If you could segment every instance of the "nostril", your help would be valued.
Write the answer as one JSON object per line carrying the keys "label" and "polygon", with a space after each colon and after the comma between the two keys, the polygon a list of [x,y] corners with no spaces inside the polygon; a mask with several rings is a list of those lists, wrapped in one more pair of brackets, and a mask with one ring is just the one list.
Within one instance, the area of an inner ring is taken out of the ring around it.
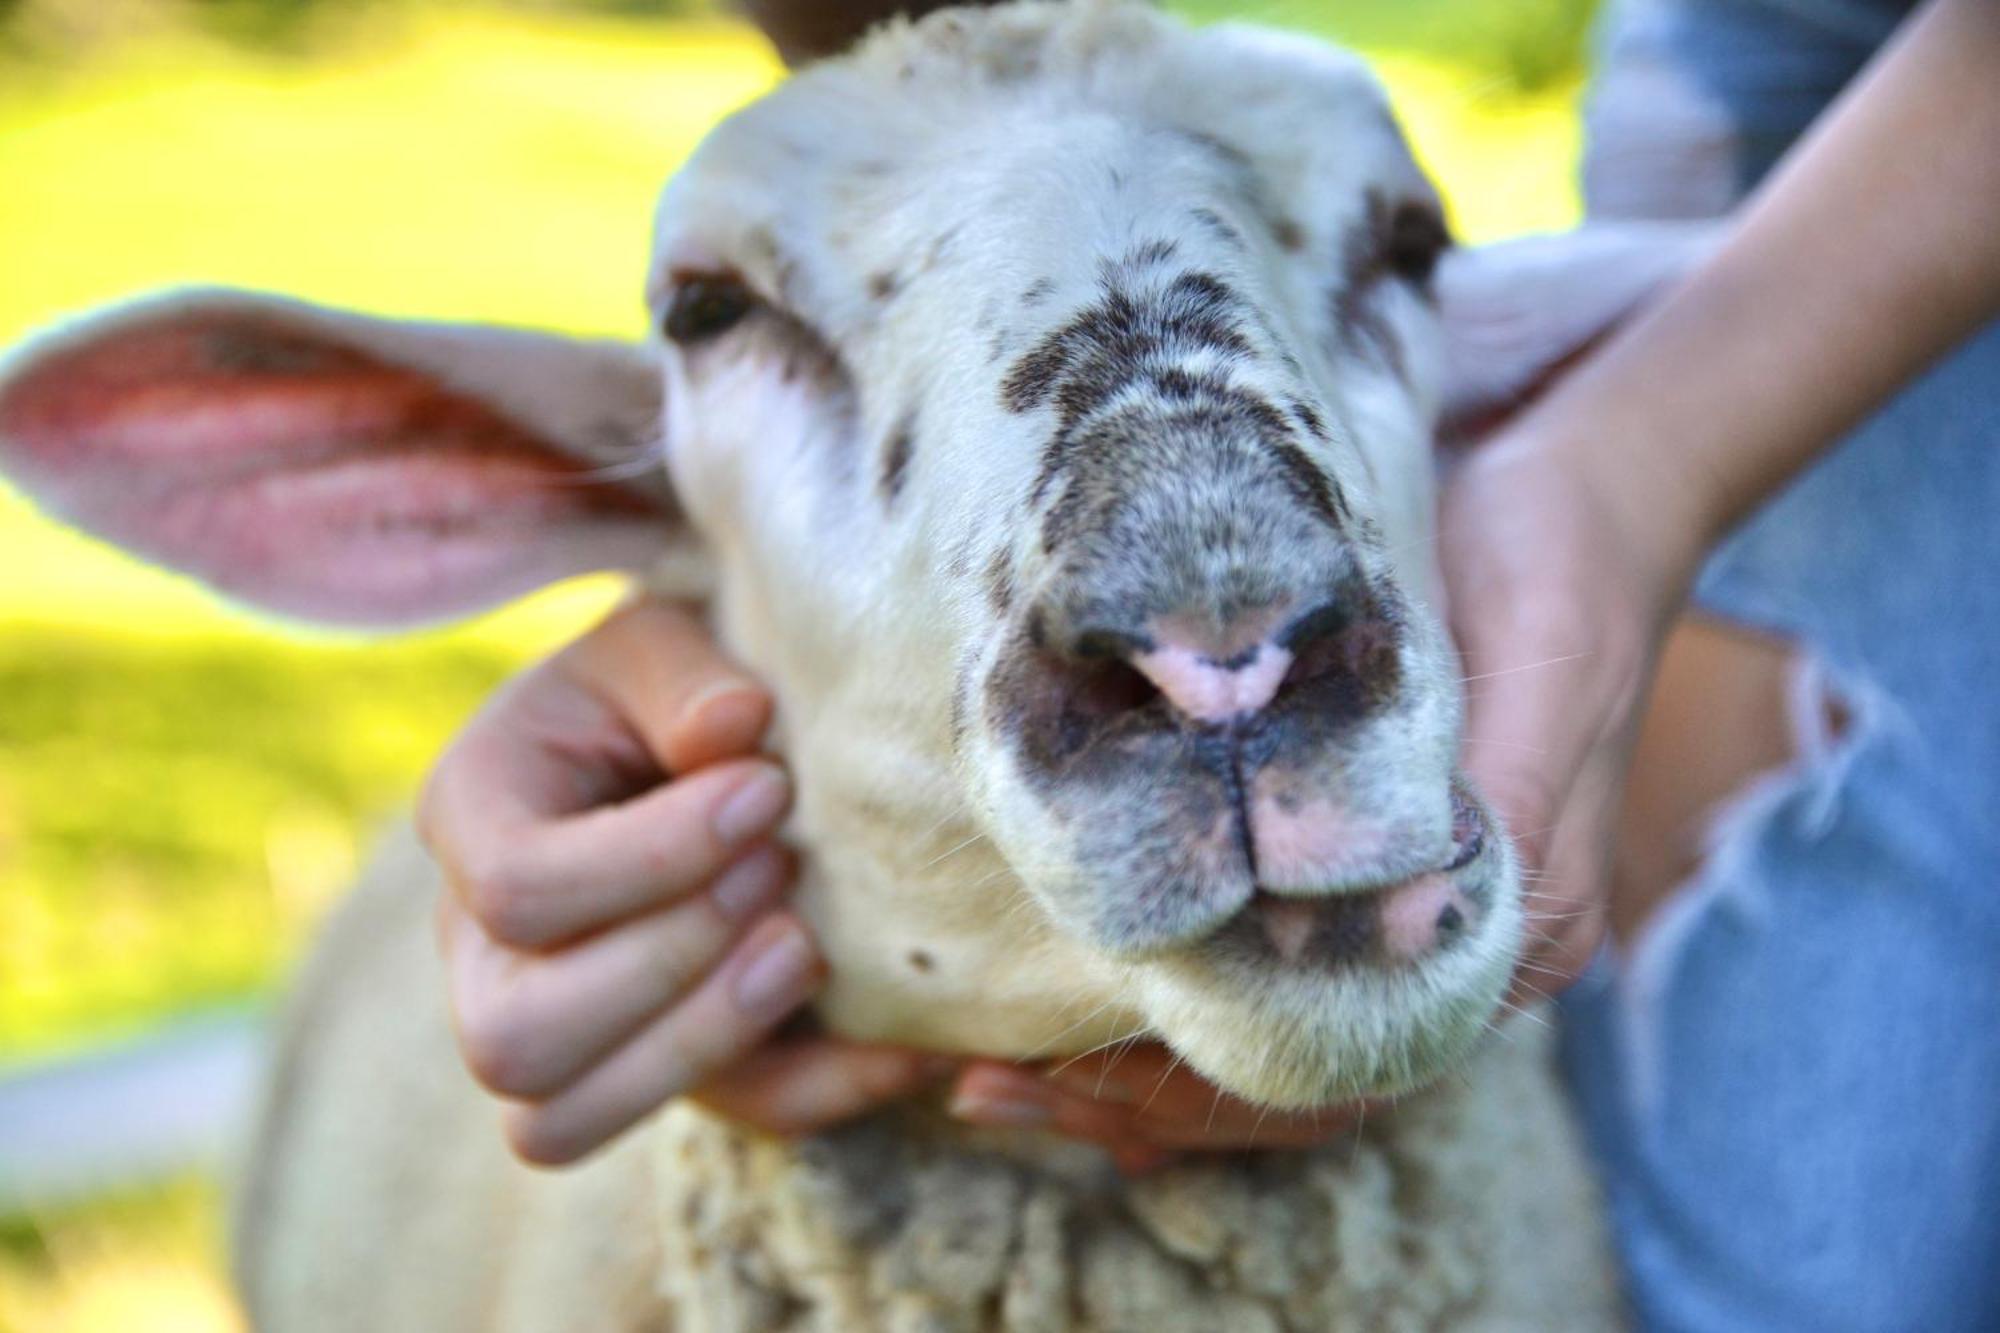
{"label": "nostril", "polygon": [[1071,640],[1069,656],[1080,661],[1112,661],[1123,662],[1149,650],[1152,645],[1138,635],[1116,630],[1094,628],[1079,632]]}
{"label": "nostril", "polygon": [[1344,602],[1328,601],[1320,604],[1293,621],[1280,638],[1280,643],[1294,655],[1285,680],[1287,687],[1307,682],[1346,668],[1350,651],[1346,636],[1353,625],[1352,611]]}
{"label": "nostril", "polygon": [[1395,619],[1377,609],[1373,600],[1365,595],[1325,601],[1295,619],[1278,640],[1293,656],[1281,688],[1287,692],[1318,685],[1320,694],[1333,687],[1346,706],[1366,710],[1386,704],[1393,696],[1400,678],[1399,635]]}
{"label": "nostril", "polygon": [[1138,710],[1152,703],[1159,695],[1159,690],[1145,675],[1122,660],[1092,654],[1073,668],[1069,707],[1076,713],[1091,719],[1103,719]]}
{"label": "nostril", "polygon": [[1352,613],[1345,601],[1325,601],[1297,618],[1284,630],[1279,639],[1279,644],[1297,655],[1334,638],[1352,622]]}

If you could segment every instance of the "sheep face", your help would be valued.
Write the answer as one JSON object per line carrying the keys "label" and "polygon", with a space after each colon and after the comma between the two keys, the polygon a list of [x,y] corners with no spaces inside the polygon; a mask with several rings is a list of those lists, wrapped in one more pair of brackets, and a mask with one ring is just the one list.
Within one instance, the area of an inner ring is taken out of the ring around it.
{"label": "sheep face", "polygon": [[1459,1055],[1492,1015],[1518,944],[1519,889],[1507,842],[1453,769],[1459,694],[1431,565],[1429,432],[1444,379],[1463,410],[1493,405],[1594,336],[1705,243],[1641,227],[1445,256],[1437,310],[1428,282],[1444,238],[1434,200],[1365,71],[1325,47],[1241,29],[1187,30],[1138,5],[1081,2],[935,14],[802,75],[724,124],[666,192],[649,285],[661,336],[647,346],[378,319],[242,292],[175,292],[69,322],[0,357],[0,468],[54,514],[261,607],[324,621],[388,626],[464,613],[570,573],[613,566],[712,600],[728,642],[776,688],[810,868],[800,894],[834,966],[821,1015],[848,1035],[1004,1055],[1054,1054],[1151,1031],[1234,1092],[1288,1106],[1411,1085]]}
{"label": "sheep face", "polygon": [[[863,825],[951,835],[878,856],[907,876],[893,907],[850,931],[852,906],[821,904],[825,930],[868,962],[837,981],[829,1005],[839,1025],[875,1035],[1042,1049],[1059,1014],[1100,1009],[1088,1040],[1122,1024],[1151,1028],[1231,1090],[1288,1106],[1409,1086],[1464,1052],[1495,1009],[1518,941],[1518,888],[1505,841],[1454,769],[1460,696],[1431,566],[1429,433],[1439,372],[1430,272],[1446,241],[1436,202],[1366,71],[1325,48],[1236,30],[1189,31],[1132,7],[1032,7],[934,18],[803,76],[723,125],[665,194],[651,295],[666,339],[671,473],[716,556],[727,623],[783,687],[816,845],[854,846]],[[972,983],[964,1032],[938,1019],[937,959]],[[902,982],[930,995],[914,1031]]]}

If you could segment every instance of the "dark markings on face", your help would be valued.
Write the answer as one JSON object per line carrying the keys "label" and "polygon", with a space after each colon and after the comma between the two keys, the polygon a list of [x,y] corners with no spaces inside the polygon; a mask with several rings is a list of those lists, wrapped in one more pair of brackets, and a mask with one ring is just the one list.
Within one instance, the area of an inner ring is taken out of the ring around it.
{"label": "dark markings on face", "polygon": [[[1058,422],[1045,448],[1031,498],[1041,502],[1070,469],[1071,456],[1142,447],[1147,431],[1128,422],[1109,433],[1092,424],[1118,396],[1138,387],[1156,394],[1155,411],[1163,407],[1179,422],[1201,418],[1204,428],[1235,431],[1261,442],[1284,483],[1301,505],[1331,526],[1339,527],[1346,508],[1332,483],[1299,446],[1292,420],[1267,401],[1227,382],[1226,365],[1255,355],[1244,327],[1254,313],[1232,287],[1211,272],[1184,271],[1151,295],[1135,295],[1113,266],[1104,274],[1102,299],[1035,344],[1013,364],[1002,385],[1002,404],[1016,414],[1053,404]],[[1094,487],[1073,484],[1043,518],[1043,545],[1051,552],[1072,538],[1084,516],[1100,508]],[[1186,360],[1197,355],[1222,365],[1189,366]]]}
{"label": "dark markings on face", "polygon": [[[1042,517],[1042,550],[1052,557],[1090,531],[1102,516],[1130,495],[1134,483],[1131,456],[1147,449],[1168,427],[1184,436],[1252,441],[1260,459],[1256,475],[1279,482],[1297,505],[1329,528],[1341,529],[1348,516],[1344,498],[1299,445],[1287,418],[1263,398],[1218,379],[1189,376],[1174,381],[1188,396],[1168,404],[1146,403],[1103,415],[1082,429],[1073,441],[1074,462],[1067,470],[1060,494]],[[1240,474],[1245,485],[1256,483],[1253,475]]]}
{"label": "dark markings on face", "polygon": [[1280,216],[1273,219],[1271,225],[1274,238],[1283,250],[1292,253],[1298,253],[1304,249],[1306,241],[1305,231],[1297,221],[1288,217]]}
{"label": "dark markings on face", "polygon": [[1219,160],[1233,170],[1246,171],[1251,167],[1251,158],[1244,151],[1214,135],[1203,131],[1182,129],[1178,131],[1183,138]]}
{"label": "dark markings on face", "polygon": [[1171,239],[1156,239],[1137,247],[1128,257],[1126,262],[1136,267],[1163,264],[1174,257],[1178,251],[1178,243]]}
{"label": "dark markings on face", "polygon": [[1240,298],[1225,284],[1210,274],[1191,272],[1178,276],[1155,296],[1140,298],[1108,277],[1102,299],[1038,342],[1014,364],[1002,385],[1002,401],[1009,411],[1021,414],[1054,401],[1061,424],[1045,461],[1038,496],[1059,466],[1067,435],[1080,421],[1151,368],[1164,369],[1178,359],[1202,351],[1228,359],[1248,357],[1253,349],[1240,324]]}
{"label": "dark markings on face", "polygon": [[1378,286],[1389,273],[1385,253],[1389,212],[1386,201],[1377,191],[1367,193],[1362,216],[1348,230],[1341,243],[1340,276],[1331,302],[1336,336],[1347,351],[1379,362],[1400,378],[1407,376],[1402,345],[1394,328],[1378,304]]}
{"label": "dark markings on face", "polygon": [[870,296],[877,302],[886,302],[894,298],[901,288],[903,280],[898,273],[888,270],[873,273],[866,282]]}
{"label": "dark markings on face", "polygon": [[1424,200],[1405,200],[1393,205],[1378,191],[1369,191],[1362,216],[1342,240],[1339,285],[1331,297],[1336,336],[1348,351],[1373,359],[1403,380],[1409,377],[1403,346],[1378,300],[1383,283],[1400,280],[1425,299],[1430,298],[1430,280],[1438,258],[1451,240],[1436,206]]}
{"label": "dark markings on face", "polygon": [[1055,283],[1050,279],[1045,277],[1036,280],[1025,289],[1020,299],[1022,306],[1031,308],[1039,305],[1055,292]]}
{"label": "dark markings on face", "polygon": [[913,455],[915,442],[913,414],[905,413],[891,433],[884,448],[877,489],[885,506],[892,506],[901,493]]}
{"label": "dark markings on face", "polygon": [[1004,546],[996,549],[987,565],[985,573],[985,584],[989,605],[996,615],[1004,618],[1012,611],[1016,598],[1016,586],[1010,554]]}
{"label": "dark markings on face", "polygon": [[1204,206],[1191,210],[1190,217],[1198,225],[1230,249],[1241,251],[1246,248],[1244,237],[1237,228],[1214,209]]}
{"label": "dark markings on face", "polygon": [[1289,409],[1292,415],[1312,436],[1323,441],[1328,439],[1329,435],[1323,419],[1317,410],[1304,401],[1294,400],[1290,405]]}

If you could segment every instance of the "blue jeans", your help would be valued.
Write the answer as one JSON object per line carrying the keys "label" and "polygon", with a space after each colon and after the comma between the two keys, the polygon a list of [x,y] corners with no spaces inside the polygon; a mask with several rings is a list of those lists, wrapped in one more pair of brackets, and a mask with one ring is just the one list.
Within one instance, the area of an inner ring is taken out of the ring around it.
{"label": "blue jeans", "polygon": [[[2000,455],[2000,324],[1963,346],[1768,504],[1715,554],[1696,592],[1705,609],[1792,639],[1852,719],[1843,736],[1752,790],[1717,829],[1713,855],[1623,958],[1609,956],[1564,1000],[1564,1062],[1602,1166],[1638,1321],[1650,1330],[2000,1331]],[[1689,215],[1725,207],[1760,176],[1894,25],[1905,5],[1849,0],[1650,0],[1627,6],[1611,25],[1586,177],[1592,208],[1603,214]],[[1637,114],[1648,97],[1665,104],[1651,121]]]}

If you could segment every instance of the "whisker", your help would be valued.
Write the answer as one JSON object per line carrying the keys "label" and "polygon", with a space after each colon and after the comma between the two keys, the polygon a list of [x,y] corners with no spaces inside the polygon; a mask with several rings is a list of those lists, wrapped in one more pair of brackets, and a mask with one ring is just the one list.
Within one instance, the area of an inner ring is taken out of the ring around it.
{"label": "whisker", "polygon": [[920,873],[933,867],[963,850],[982,840],[984,834],[976,833],[918,868],[916,873]]}
{"label": "whisker", "polygon": [[1580,660],[1595,655],[1590,652],[1580,652],[1550,658],[1540,661],[1506,669],[1461,677],[1461,684],[1468,684],[1476,682],[1543,668],[1548,666],[1570,661]]}
{"label": "whisker", "polygon": [[1542,748],[1519,743],[1490,738],[1465,737],[1463,743],[1469,745],[1490,745],[1519,750],[1536,755],[1545,755],[1549,752]]}
{"label": "whisker", "polygon": [[1176,1051],[1153,1090],[1138,1112],[1142,1116],[1149,1110],[1174,1074],[1184,1064],[1184,1058]]}

